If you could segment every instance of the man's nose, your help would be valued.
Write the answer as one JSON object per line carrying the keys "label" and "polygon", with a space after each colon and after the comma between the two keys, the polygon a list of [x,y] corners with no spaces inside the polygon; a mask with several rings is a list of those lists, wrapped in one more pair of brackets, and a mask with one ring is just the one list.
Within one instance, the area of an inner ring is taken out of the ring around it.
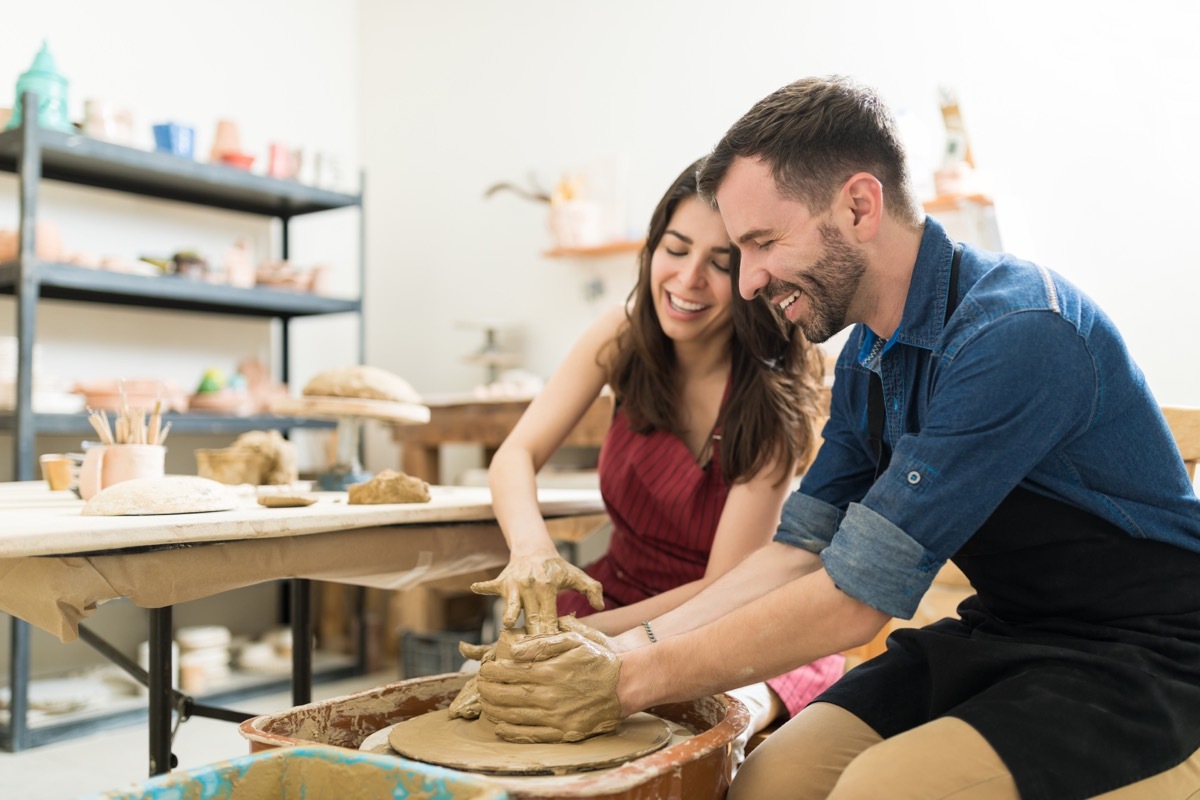
{"label": "man's nose", "polygon": [[745,251],[743,251],[739,269],[739,275],[738,288],[741,295],[745,300],[752,300],[770,281],[769,273],[746,258]]}

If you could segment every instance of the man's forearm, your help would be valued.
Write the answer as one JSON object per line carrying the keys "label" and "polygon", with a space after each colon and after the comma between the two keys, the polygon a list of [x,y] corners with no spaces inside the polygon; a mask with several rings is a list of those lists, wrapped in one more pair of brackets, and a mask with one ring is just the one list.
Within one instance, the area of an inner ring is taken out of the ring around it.
{"label": "man's forearm", "polygon": [[[785,584],[702,627],[664,639],[660,634],[658,643],[623,654],[618,692],[623,714],[630,714],[657,703],[682,701],[732,689],[772,677],[821,657],[869,642],[889,617],[842,593],[822,569]],[[720,580],[709,589],[719,589]]]}
{"label": "man's forearm", "polygon": [[743,561],[686,602],[653,621],[653,628],[658,638],[663,639],[690,631],[708,624],[734,609],[757,599],[777,588],[822,568],[818,555],[784,544],[772,542],[748,555]]}

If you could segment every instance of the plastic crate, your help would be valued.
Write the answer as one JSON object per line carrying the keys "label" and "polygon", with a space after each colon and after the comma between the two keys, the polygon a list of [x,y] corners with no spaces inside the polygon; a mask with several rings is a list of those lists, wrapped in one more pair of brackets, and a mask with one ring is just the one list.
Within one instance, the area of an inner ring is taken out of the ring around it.
{"label": "plastic crate", "polygon": [[420,633],[404,630],[401,635],[400,652],[401,660],[400,678],[405,679],[450,673],[459,671],[465,660],[458,650],[458,643],[462,641],[478,644],[482,641],[481,629]]}
{"label": "plastic crate", "polygon": [[284,800],[375,800],[411,798],[425,800],[508,800],[505,790],[478,777],[396,757],[387,757],[322,745],[310,745],[271,750],[190,770],[163,775],[133,786],[90,796],[81,800],[258,800],[265,798]]}

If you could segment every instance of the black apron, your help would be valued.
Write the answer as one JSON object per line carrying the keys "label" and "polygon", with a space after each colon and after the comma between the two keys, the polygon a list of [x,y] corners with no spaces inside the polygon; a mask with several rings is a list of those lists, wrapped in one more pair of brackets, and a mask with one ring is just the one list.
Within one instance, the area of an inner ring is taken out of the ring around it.
{"label": "black apron", "polygon": [[978,592],[959,606],[960,619],[945,619],[923,628],[901,629],[888,636],[886,652],[856,668],[814,701],[834,703],[852,712],[886,739],[944,715],[963,719],[987,740],[1013,775],[1022,800],[1081,800],[1151,777],[1180,764],[1200,747],[1200,554],[1160,542],[1134,538],[1121,529],[1089,513],[1026,489],[1016,488],[952,559]]}
{"label": "black apron", "polygon": [[853,670],[816,700],[842,706],[887,738],[942,716],[959,717],[981,733],[1008,767],[1024,800],[1083,800],[1163,772],[1181,763],[1200,747],[1200,554],[1159,542],[1136,538],[1088,513],[1024,489],[1016,489],[953,559],[978,591],[959,606],[960,619],[945,619],[924,628],[896,630],[887,640],[888,651]]}

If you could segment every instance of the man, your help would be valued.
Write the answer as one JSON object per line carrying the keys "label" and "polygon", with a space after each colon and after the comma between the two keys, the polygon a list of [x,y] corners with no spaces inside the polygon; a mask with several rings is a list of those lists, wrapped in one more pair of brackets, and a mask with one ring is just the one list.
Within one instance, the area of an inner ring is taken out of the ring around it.
{"label": "man", "polygon": [[[517,643],[509,656],[483,664],[480,681],[484,712],[512,729],[545,731],[596,726],[598,718],[726,690],[871,640],[890,617],[910,618],[941,565],[952,557],[978,592],[960,607],[960,618],[893,633],[886,653],[854,670],[769,738],[740,769],[729,797],[741,798],[1188,798],[1200,784],[1200,503],[1157,405],[1110,319],[1081,291],[1042,266],[954,243],[914,199],[893,118],[876,95],[844,78],[799,80],[762,100],[726,133],[701,172],[701,190],[714,200],[741,255],[738,287],[743,298],[763,297],[816,342],[854,324],[836,367],[830,418],[817,459],[785,507],[776,539],[681,608],[602,645],[576,632]],[[550,702],[581,674],[613,676],[588,685],[589,703],[569,703],[575,716]]]}

